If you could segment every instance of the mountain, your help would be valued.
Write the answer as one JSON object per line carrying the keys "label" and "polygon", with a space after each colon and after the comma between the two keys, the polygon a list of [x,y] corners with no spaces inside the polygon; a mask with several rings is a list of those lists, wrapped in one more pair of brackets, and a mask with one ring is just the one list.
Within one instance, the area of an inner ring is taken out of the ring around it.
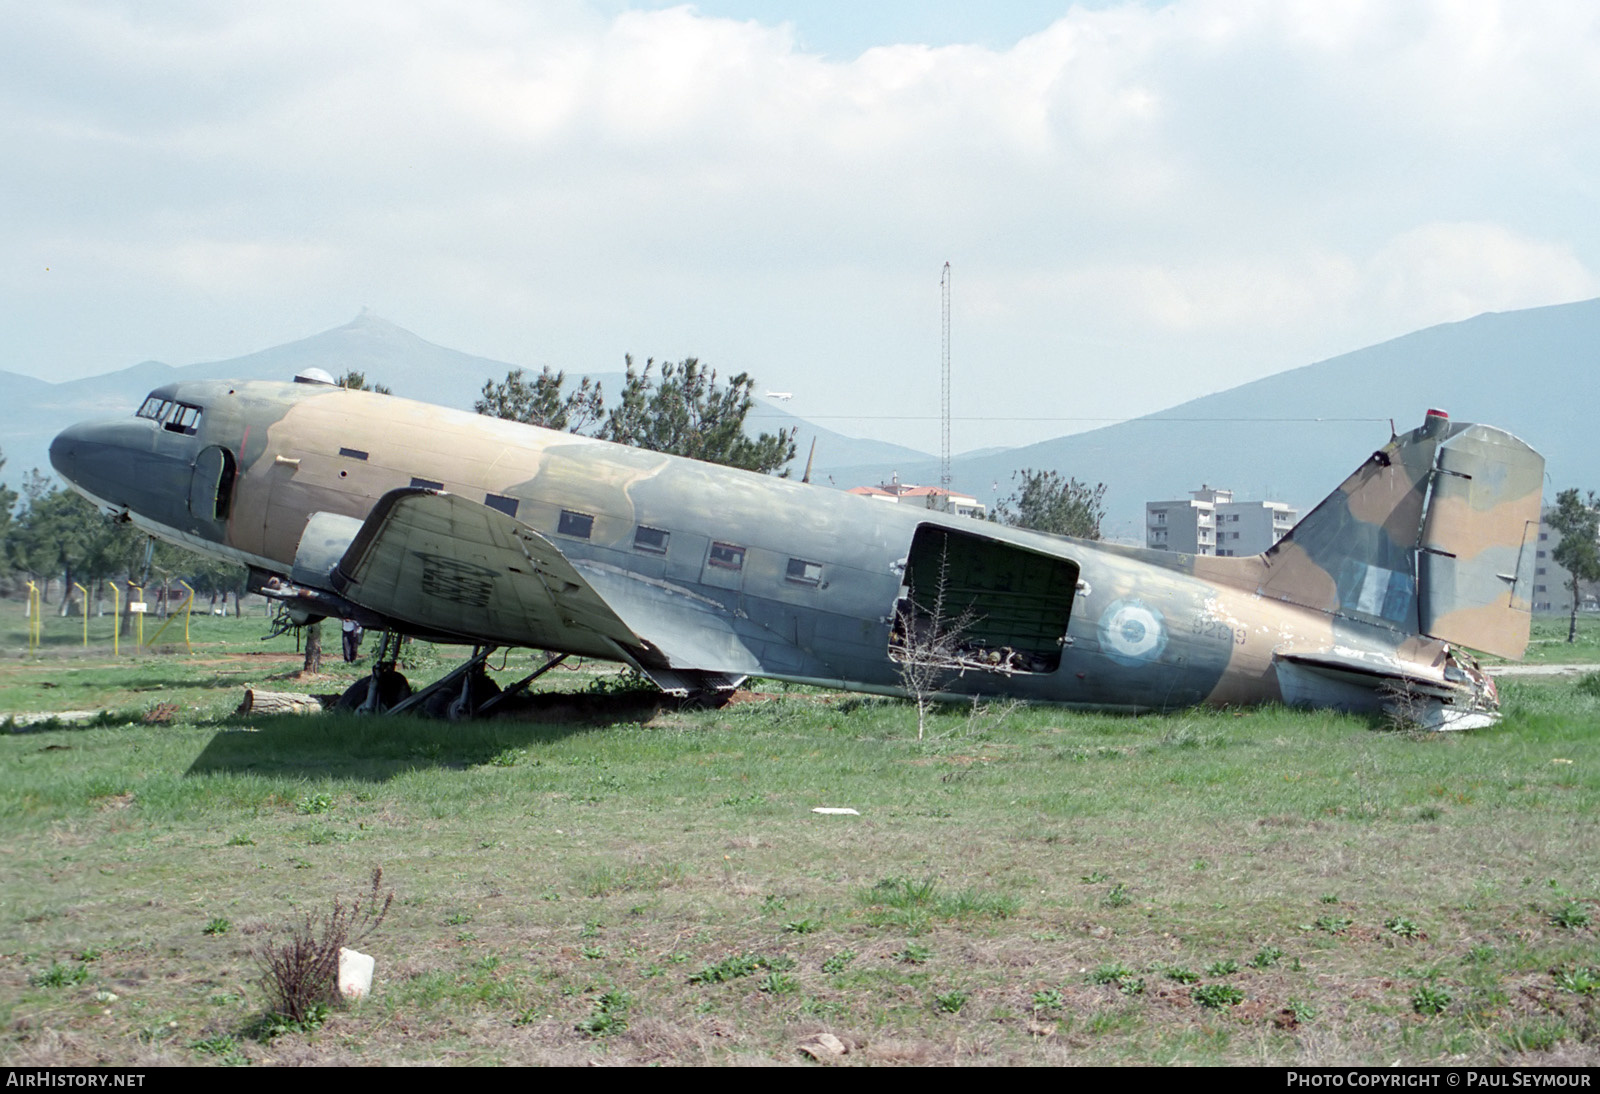
{"label": "mountain", "polygon": [[[441,347],[366,311],[346,325],[297,341],[233,359],[175,367],[151,360],[100,376],[56,383],[0,371],[0,447],[7,462],[0,479],[16,487],[30,467],[48,470],[48,445],[57,432],[75,421],[133,413],[150,389],[179,380],[214,379],[287,380],[313,366],[336,377],[353,368],[402,396],[461,409],[471,409],[486,380],[500,381],[515,365]],[[759,432],[798,426],[797,457],[790,474],[802,474],[812,439],[817,439],[816,480],[824,482],[831,468],[868,463],[898,464],[930,458],[924,453],[879,441],[851,438],[817,426],[764,401],[757,404],[746,421]],[[609,393],[621,390],[623,373],[596,374]]]}
{"label": "mountain", "polygon": [[[1009,494],[1012,474],[1021,468],[1050,469],[1107,487],[1107,536],[1142,538],[1144,502],[1183,497],[1203,484],[1234,489],[1238,500],[1284,499],[1303,513],[1329,493],[1390,435],[1390,419],[1399,431],[1419,425],[1429,407],[1444,409],[1455,419],[1493,424],[1521,437],[1547,457],[1548,497],[1569,486],[1600,489],[1600,448],[1590,438],[1589,403],[1600,358],[1600,299],[1505,313],[1491,313],[1429,329],[1187,402],[1145,417],[994,454],[973,454],[952,460],[955,485],[988,500]],[[835,471],[841,486],[876,481],[888,468],[880,462]],[[937,460],[897,466],[904,481],[937,481]]]}

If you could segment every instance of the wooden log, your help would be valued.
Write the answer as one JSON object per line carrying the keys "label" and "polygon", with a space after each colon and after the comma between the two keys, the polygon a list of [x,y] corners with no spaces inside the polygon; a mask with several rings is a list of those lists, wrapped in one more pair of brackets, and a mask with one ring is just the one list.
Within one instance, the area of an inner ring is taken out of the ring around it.
{"label": "wooden log", "polygon": [[246,688],[243,701],[235,713],[286,714],[303,714],[318,713],[323,710],[323,705],[318,699],[308,694],[275,692]]}

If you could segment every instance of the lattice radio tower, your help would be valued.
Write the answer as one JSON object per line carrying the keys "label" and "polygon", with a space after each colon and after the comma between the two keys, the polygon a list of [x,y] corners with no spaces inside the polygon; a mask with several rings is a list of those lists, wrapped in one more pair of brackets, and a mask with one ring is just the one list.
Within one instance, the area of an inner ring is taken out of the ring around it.
{"label": "lattice radio tower", "polygon": [[941,498],[941,508],[948,509],[952,479],[951,472],[951,267],[948,260],[944,265],[941,278],[942,324],[941,377],[941,449],[940,486],[944,493]]}

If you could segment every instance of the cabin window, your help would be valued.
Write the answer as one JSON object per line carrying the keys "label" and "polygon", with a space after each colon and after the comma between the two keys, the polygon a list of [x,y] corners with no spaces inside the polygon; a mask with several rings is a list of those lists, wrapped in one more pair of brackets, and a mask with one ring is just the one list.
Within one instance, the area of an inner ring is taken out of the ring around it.
{"label": "cabin window", "polygon": [[742,571],[746,548],[740,546],[719,542],[712,542],[708,562],[710,566],[733,571]]}
{"label": "cabin window", "polygon": [[788,560],[786,577],[789,581],[794,583],[812,586],[817,586],[821,583],[822,564],[794,558]]}
{"label": "cabin window", "polygon": [[413,477],[410,482],[411,488],[424,489],[438,491],[444,491],[444,484],[438,481],[430,480],[418,477]]}
{"label": "cabin window", "polygon": [[559,534],[587,540],[591,536],[594,516],[573,511],[563,510],[560,515],[557,530]]}
{"label": "cabin window", "polygon": [[519,506],[518,499],[501,495],[487,494],[484,503],[488,507],[511,517],[516,517]]}
{"label": "cabin window", "polygon": [[338,454],[343,457],[364,461],[369,460],[369,454],[368,452],[347,447],[341,447]]}
{"label": "cabin window", "polygon": [[640,525],[636,530],[634,542],[634,548],[640,551],[657,554],[667,554],[670,533],[665,530]]}
{"label": "cabin window", "polygon": [[169,402],[151,394],[144,402],[135,416],[158,421],[163,420],[165,409],[170,406]]}

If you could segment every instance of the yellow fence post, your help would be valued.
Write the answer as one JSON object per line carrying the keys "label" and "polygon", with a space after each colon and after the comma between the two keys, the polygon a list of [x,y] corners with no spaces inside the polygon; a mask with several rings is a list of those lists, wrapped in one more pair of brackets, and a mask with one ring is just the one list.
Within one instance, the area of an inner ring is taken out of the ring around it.
{"label": "yellow fence post", "polygon": [[130,601],[129,609],[136,617],[136,645],[143,646],[143,632],[142,625],[147,606],[144,599],[144,588],[129,583],[130,590],[136,591],[138,595],[137,601]]}
{"label": "yellow fence post", "polygon": [[180,579],[180,584],[188,591],[189,595],[184,606],[184,637],[186,649],[191,655],[193,651],[190,642],[189,626],[191,609],[196,595],[195,590],[185,582]]}
{"label": "yellow fence post", "polygon": [[87,647],[88,616],[89,604],[89,590],[84,586],[78,583],[74,582],[73,587],[77,589],[82,593],[83,599],[82,606],[83,630],[83,647]]}
{"label": "yellow fence post", "polygon": [[114,623],[113,636],[114,656],[120,656],[120,626],[121,592],[116,582],[108,581],[107,583],[113,593],[114,601]]}
{"label": "yellow fence post", "polygon": [[37,649],[36,637],[37,623],[39,611],[37,604],[38,598],[38,589],[34,582],[30,581],[26,583],[29,590],[27,602],[27,632],[30,657]]}

